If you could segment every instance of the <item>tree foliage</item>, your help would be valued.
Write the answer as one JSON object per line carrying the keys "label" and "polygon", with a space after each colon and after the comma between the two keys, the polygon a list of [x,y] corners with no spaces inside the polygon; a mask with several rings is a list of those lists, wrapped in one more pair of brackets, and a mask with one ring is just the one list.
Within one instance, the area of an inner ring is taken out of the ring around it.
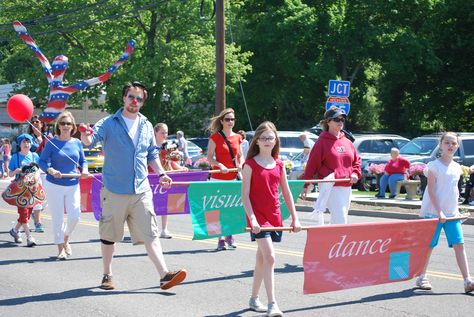
{"label": "tree foliage", "polygon": [[328,79],[342,79],[351,81],[351,109],[349,127],[356,130],[382,130],[402,133],[410,135],[439,130],[473,131],[474,125],[473,114],[474,85],[466,77],[472,74],[474,2],[470,1],[450,0],[446,1],[426,0],[411,1],[403,0],[372,1],[352,0],[292,0],[268,1],[248,0],[238,11],[239,39],[243,49],[255,53],[250,62],[254,71],[246,79],[245,87],[251,115],[257,122],[267,119],[276,121],[280,129],[310,126],[323,115]]}
{"label": "tree foliage", "polygon": [[[23,0],[15,0],[4,6],[0,14],[5,18],[26,21],[25,25],[45,54],[51,61],[55,55],[63,54],[69,56],[69,68],[64,77],[70,83],[96,76],[105,71],[120,55],[128,39],[134,39],[137,43],[135,52],[110,79],[106,84],[71,97],[71,104],[78,103],[86,96],[93,98],[103,88],[107,93],[106,111],[115,112],[122,104],[121,88],[126,81],[138,80],[149,87],[150,96],[142,111],[152,122],[167,122],[171,132],[180,129],[192,133],[200,132],[213,112],[215,77],[215,57],[214,22],[199,17],[199,1],[105,0],[98,1],[80,0],[28,2]],[[15,34],[9,24],[2,26],[0,37],[5,39],[8,55],[1,63],[6,82],[24,82],[25,89],[39,104],[44,105],[47,97],[47,84],[38,62],[31,52]],[[229,91],[239,77],[243,77],[251,68],[246,64],[250,53],[241,51],[238,45],[229,44],[227,50]],[[61,14],[76,7],[74,12]],[[33,25],[27,22],[34,19]]]}

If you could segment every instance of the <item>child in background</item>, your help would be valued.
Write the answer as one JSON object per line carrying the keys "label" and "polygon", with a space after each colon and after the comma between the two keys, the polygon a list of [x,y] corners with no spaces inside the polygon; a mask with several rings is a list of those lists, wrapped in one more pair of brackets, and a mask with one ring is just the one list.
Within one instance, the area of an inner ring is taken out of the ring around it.
{"label": "child in background", "polygon": [[4,178],[6,176],[4,170],[4,159],[3,155],[4,151],[4,146],[3,148],[4,140],[2,139],[0,139],[0,179]]}
{"label": "child in background", "polygon": [[11,146],[9,138],[4,140],[3,149],[3,160],[4,168],[7,178],[9,174],[9,164],[11,156]]}
{"label": "child in background", "polygon": [[[30,151],[31,145],[33,139],[31,135],[27,134],[22,134],[18,137],[17,141],[20,146],[20,151],[14,154],[9,163],[9,176],[12,177],[19,178],[22,171],[22,167],[30,164],[31,163],[39,163],[39,155]],[[9,233],[14,239],[15,243],[21,244],[22,242],[19,232],[20,227],[22,227],[27,237],[27,246],[32,247],[36,245],[36,241],[31,234],[28,223],[32,213],[33,207],[25,208],[17,207],[19,216],[17,223],[14,228],[11,229]]]}
{"label": "child in background", "polygon": [[416,286],[421,289],[426,290],[431,290],[432,286],[427,277],[426,273],[427,265],[433,249],[437,245],[441,230],[444,229],[448,242],[448,246],[454,249],[457,263],[464,279],[464,289],[466,294],[474,291],[474,283],[470,276],[467,259],[464,247],[463,233],[460,220],[445,221],[447,217],[459,217],[458,203],[459,193],[457,185],[462,173],[461,167],[458,163],[453,161],[454,154],[459,147],[459,140],[457,134],[450,132],[446,132],[441,136],[440,143],[441,156],[437,159],[430,162],[424,172],[428,179],[428,184],[423,196],[420,216],[426,218],[439,218],[439,223],[437,227],[431,244],[427,263],[422,273],[416,280]]}
{"label": "child in background", "polygon": [[[289,187],[283,162],[278,159],[280,144],[276,129],[273,123],[267,121],[262,123],[257,129],[251,142],[243,169],[242,190],[242,200],[247,216],[248,223],[252,230],[251,235],[252,241],[257,241],[256,263],[254,272],[252,292],[249,302],[249,308],[254,311],[261,312],[267,311],[267,316],[282,316],[283,314],[278,307],[274,294],[274,275],[275,253],[272,241],[281,242],[282,232],[261,231],[261,227],[282,227],[282,220],[280,208],[278,188],[280,185],[285,202],[291,214],[293,231],[297,232],[301,230],[301,226],[297,216],[292,196]],[[268,300],[268,307],[263,305],[257,297],[263,280]]]}
{"label": "child in background", "polygon": [[[31,124],[28,132],[33,138],[32,145],[30,150],[37,153],[40,156],[46,144],[52,137],[47,131],[46,126],[43,122],[41,122],[38,115],[34,115],[30,120]],[[41,216],[43,211],[47,204],[46,201],[42,204],[36,205],[33,209],[33,217],[35,228],[35,232],[40,233],[44,232],[44,228],[41,222]],[[44,183],[47,174],[42,174],[42,183]]]}

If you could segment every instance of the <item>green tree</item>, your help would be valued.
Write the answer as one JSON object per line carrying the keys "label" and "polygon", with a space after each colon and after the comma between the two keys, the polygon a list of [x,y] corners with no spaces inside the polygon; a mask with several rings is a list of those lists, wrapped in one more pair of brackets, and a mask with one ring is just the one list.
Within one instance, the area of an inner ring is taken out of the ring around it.
{"label": "green tree", "polygon": [[[77,104],[84,96],[95,97],[100,89],[105,89],[107,93],[107,102],[104,108],[110,112],[116,111],[122,103],[121,90],[124,83],[133,80],[139,80],[150,88],[150,97],[142,111],[152,122],[163,121],[168,123],[171,133],[179,128],[189,133],[197,133],[202,130],[206,120],[213,112],[209,105],[214,103],[215,65],[214,22],[199,19],[199,1],[178,1],[124,0],[94,1],[89,0],[75,1],[69,0],[60,2],[51,0],[33,3],[22,0],[15,0],[8,4],[0,14],[20,20],[35,19],[35,24],[27,26],[39,45],[51,61],[54,55],[63,54],[69,56],[69,69],[65,76],[69,83],[98,75],[114,62],[129,39],[135,39],[137,43],[134,54],[112,77],[106,84],[76,95],[70,104]],[[47,92],[47,84],[39,69],[39,64],[21,41],[15,37],[12,28],[7,35],[10,45],[9,56],[2,64],[4,73],[12,72],[9,80],[25,83],[28,93],[44,103]],[[233,86],[238,77],[243,77],[250,69],[247,63],[249,53],[242,52],[238,46],[229,45],[227,49],[229,89]],[[29,62],[28,68],[23,67],[15,62],[19,58]],[[72,8],[77,8],[72,13],[60,14]],[[6,30],[2,29],[2,37],[6,35]],[[29,10],[21,10],[28,6]]]}

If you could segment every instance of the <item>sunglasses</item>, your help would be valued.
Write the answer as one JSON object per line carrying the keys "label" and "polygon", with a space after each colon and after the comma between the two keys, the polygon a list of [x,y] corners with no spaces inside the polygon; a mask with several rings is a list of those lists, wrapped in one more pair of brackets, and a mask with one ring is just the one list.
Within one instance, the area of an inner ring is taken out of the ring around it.
{"label": "sunglasses", "polygon": [[32,121],[32,124],[40,123],[40,121],[36,120],[37,121]]}
{"label": "sunglasses", "polygon": [[128,94],[130,95],[127,95],[128,100],[132,101],[134,100],[136,100],[141,103],[145,100],[141,97],[140,97],[132,95]]}
{"label": "sunglasses", "polygon": [[59,125],[62,126],[71,126],[74,124],[71,122],[59,122]]}
{"label": "sunglasses", "polygon": [[236,119],[234,118],[224,118],[224,121],[227,122],[236,121]]}
{"label": "sunglasses", "polygon": [[346,119],[345,118],[341,118],[337,117],[332,119],[331,120],[335,122],[340,122],[344,123]]}

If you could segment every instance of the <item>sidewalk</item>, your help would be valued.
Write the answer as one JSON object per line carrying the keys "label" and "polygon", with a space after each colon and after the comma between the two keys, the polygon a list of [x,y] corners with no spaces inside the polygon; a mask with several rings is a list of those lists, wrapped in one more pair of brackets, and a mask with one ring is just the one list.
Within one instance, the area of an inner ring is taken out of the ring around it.
{"label": "sidewalk", "polygon": [[[417,219],[421,205],[421,200],[406,200],[403,195],[398,198],[392,199],[383,199],[375,198],[375,192],[373,196],[367,195],[353,194],[349,214],[356,215],[374,217],[381,217],[401,219]],[[312,204],[318,197],[318,193],[309,193],[307,196],[307,201],[303,203],[303,201],[299,199],[296,205],[298,211],[306,211],[311,212],[313,211]],[[466,205],[459,205],[460,210],[463,212],[469,212],[471,217],[463,223],[474,225],[474,206]]]}

